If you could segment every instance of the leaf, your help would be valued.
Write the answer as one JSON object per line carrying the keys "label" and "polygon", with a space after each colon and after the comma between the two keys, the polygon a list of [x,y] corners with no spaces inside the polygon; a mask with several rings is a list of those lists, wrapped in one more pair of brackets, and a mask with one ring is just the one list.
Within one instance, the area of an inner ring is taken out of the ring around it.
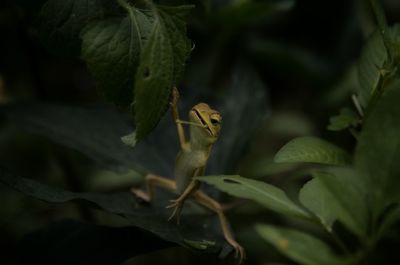
{"label": "leaf", "polygon": [[70,52],[73,54],[79,54],[80,48],[80,42],[79,35],[82,29],[92,20],[104,18],[110,11],[114,11],[116,8],[114,1],[100,0],[65,0],[61,1],[57,0],[48,0],[42,8],[40,15],[40,29],[41,37],[50,48],[51,49],[60,50],[61,54],[66,52]]}
{"label": "leaf", "polygon": [[[139,66],[135,76],[135,102],[134,107],[136,126],[137,124],[136,136],[139,141],[144,137],[156,126],[168,107],[169,97],[173,86],[177,84],[178,79],[182,74],[184,65],[182,65],[189,53],[189,48],[185,34],[184,24],[177,18],[170,17],[165,11],[153,9],[154,19],[152,30],[141,54]],[[182,12],[190,10],[193,6],[183,6],[175,9],[179,11],[179,15],[182,16]],[[174,48],[175,43],[179,46]],[[171,12],[172,9],[167,9]]]}
{"label": "leaf", "polygon": [[[13,122],[21,128],[29,132],[45,136],[54,141],[79,151],[95,161],[100,166],[117,170],[126,169],[134,169],[140,171],[150,165],[142,158],[154,159],[155,166],[165,169],[167,166],[157,157],[158,155],[141,148],[140,153],[135,155],[136,151],[126,145],[121,141],[121,137],[133,132],[133,128],[126,117],[113,109],[107,108],[93,108],[73,107],[53,104],[37,103],[26,103],[8,105],[0,108],[0,112],[5,115]],[[154,169],[159,175],[159,170]]]}
{"label": "leaf", "polygon": [[85,192],[81,193],[68,191],[44,185],[40,183],[30,179],[20,177],[0,167],[0,184],[8,186],[32,197],[52,203],[63,203],[71,201],[89,203],[89,205],[103,209],[105,211],[122,216],[128,219],[132,225],[146,230],[167,241],[176,243],[186,247],[191,247],[185,240],[194,241],[204,241],[215,242],[215,245],[210,244],[201,252],[215,254],[224,253],[228,254],[232,249],[228,243],[224,241],[221,233],[219,221],[215,215],[204,215],[204,210],[197,207],[190,203],[185,204],[183,215],[179,226],[172,222],[167,222],[170,212],[165,206],[172,198],[173,194],[157,193],[157,199],[152,202],[151,206],[140,203],[131,192],[107,193]]}
{"label": "leaf", "polygon": [[400,99],[400,81],[396,80],[392,84],[388,86],[385,92],[372,110],[370,114],[365,121],[358,143],[355,153],[355,164],[360,173],[360,177],[359,181],[365,182],[370,198],[369,202],[371,210],[375,218],[382,213],[384,209],[392,203],[400,200],[400,195],[398,191],[400,184],[400,167],[398,161],[400,161],[400,106],[398,103]]}
{"label": "leaf", "polygon": [[349,169],[340,169],[336,168],[326,172],[318,171],[314,171],[312,175],[313,179],[304,185],[300,192],[300,202],[307,208],[315,214],[323,225],[328,231],[332,231],[333,222],[338,220],[344,224],[347,228],[362,238],[366,235],[368,219],[368,211],[366,203],[366,199],[365,188],[359,180],[355,172]]}
{"label": "leaf", "polygon": [[55,264],[62,265],[95,265],[99,264],[110,265],[118,265],[131,257],[158,250],[174,246],[174,244],[165,241],[144,230],[134,227],[111,227],[89,224],[68,219],[53,223],[25,236],[18,244],[17,249],[18,264],[24,265],[29,264],[51,265]]}
{"label": "leaf", "polygon": [[386,49],[382,36],[379,30],[376,30],[369,38],[362,51],[359,59],[358,66],[358,75],[360,87],[358,93],[358,98],[362,106],[365,108],[368,104],[372,96],[379,87],[379,86],[382,81],[382,72],[385,64],[388,59],[388,55]]}
{"label": "leaf", "polygon": [[330,118],[330,123],[328,127],[328,130],[335,131],[340,131],[348,128],[357,126],[360,122],[360,119],[357,114],[351,109],[347,108],[343,108],[340,110],[340,114],[337,115]]}
{"label": "leaf", "polygon": [[272,185],[259,181],[245,178],[235,175],[230,176],[228,175],[220,175],[218,176],[206,176],[197,178],[201,181],[214,186],[218,189],[234,196],[252,200],[271,210],[275,211],[282,214],[292,216],[304,218],[310,218],[309,214],[303,210],[289,199],[285,193],[280,189]]}
{"label": "leaf", "polygon": [[283,228],[268,225],[260,224],[256,225],[256,229],[263,239],[276,247],[282,254],[299,263],[305,265],[337,265],[344,261],[339,257],[333,253],[329,246],[319,239],[313,236],[293,229]]}
{"label": "leaf", "polygon": [[300,137],[292,140],[282,147],[275,156],[274,161],[278,163],[308,162],[332,165],[346,165],[351,163],[351,159],[347,152],[340,148],[327,141],[320,139],[316,137]]}
{"label": "leaf", "polygon": [[134,100],[133,87],[134,89],[134,76],[139,64],[139,57],[143,46],[151,30],[151,21],[146,14],[137,10],[134,7],[130,7],[128,15],[124,17],[98,21],[90,24],[86,27],[82,33],[82,55],[98,84],[99,89],[106,99],[119,106],[125,107],[129,107]]}

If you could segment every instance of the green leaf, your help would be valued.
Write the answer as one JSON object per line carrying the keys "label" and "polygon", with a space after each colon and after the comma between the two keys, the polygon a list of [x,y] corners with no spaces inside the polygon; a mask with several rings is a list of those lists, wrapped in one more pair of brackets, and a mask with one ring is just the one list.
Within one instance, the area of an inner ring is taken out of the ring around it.
{"label": "green leaf", "polygon": [[105,193],[97,192],[73,192],[45,185],[34,180],[21,177],[11,172],[0,167],[0,185],[5,185],[32,197],[51,203],[64,203],[69,202],[84,203],[90,206],[101,209],[107,212],[125,217],[132,225],[148,231],[167,241],[176,243],[185,247],[191,247],[186,241],[195,241],[214,242],[214,244],[204,244],[200,252],[205,253],[227,255],[232,249],[228,243],[223,239],[218,218],[205,212],[203,208],[197,207],[190,202],[185,205],[185,209],[181,218],[181,223],[179,226],[172,222],[168,222],[168,218],[171,214],[170,209],[165,209],[168,202],[175,197],[175,194],[165,193],[157,193],[157,200],[152,201],[151,205],[141,203],[132,193],[128,192]]}
{"label": "green leaf", "polygon": [[61,1],[57,0],[48,0],[42,8],[40,15],[40,30],[41,36],[50,49],[60,50],[61,53],[70,52],[74,54],[79,54],[80,46],[80,42],[79,35],[82,29],[91,21],[104,18],[110,11],[116,9],[116,5],[114,1],[100,0],[65,0]]}
{"label": "green leaf", "polygon": [[99,21],[89,24],[82,33],[82,55],[98,84],[99,89],[106,99],[122,107],[129,107],[132,103],[134,99],[133,89],[134,85],[134,73],[136,72],[139,62],[139,57],[144,43],[148,37],[152,25],[150,19],[143,13],[132,7],[129,10],[129,15],[125,17]]}
{"label": "green leaf", "polygon": [[257,231],[261,236],[262,238],[274,246],[284,255],[300,264],[307,265],[337,265],[342,262],[341,258],[333,253],[329,246],[319,239],[313,236],[293,229],[283,228],[268,225],[260,224],[255,226]]}
{"label": "green leaf", "polygon": [[206,176],[197,178],[201,181],[214,186],[220,190],[234,196],[252,200],[271,210],[275,211],[282,214],[292,216],[304,218],[310,218],[309,214],[292,202],[282,190],[272,185],[259,181],[245,178],[235,175],[230,176],[228,175],[217,175],[215,176]]}
{"label": "green leaf", "polygon": [[[184,6],[176,8],[161,8],[153,7],[154,22],[149,38],[144,47],[140,59],[140,64],[135,76],[135,102],[134,106],[135,118],[137,127],[136,134],[137,139],[139,140],[146,136],[158,123],[168,106],[169,98],[172,87],[177,84],[177,79],[182,75],[184,64],[189,53],[189,48],[188,41],[184,35],[186,31],[181,18],[193,6]],[[178,15],[174,18],[167,13],[178,12]]]}
{"label": "green leaf", "polygon": [[280,149],[276,155],[274,160],[278,163],[295,162],[308,162],[325,164],[334,165],[346,165],[351,163],[351,159],[347,152],[340,148],[327,141],[320,139],[316,137],[300,137],[292,140]]}
{"label": "green leaf", "polygon": [[362,51],[358,64],[358,75],[360,87],[358,93],[358,98],[362,106],[365,108],[368,104],[372,96],[379,88],[382,81],[384,69],[385,64],[388,59],[388,55],[386,49],[382,36],[379,30],[376,30],[369,38]]}
{"label": "green leaf", "polygon": [[392,203],[400,200],[400,194],[397,189],[400,185],[400,164],[398,163],[400,160],[400,107],[399,103],[400,99],[400,81],[397,80],[388,86],[385,92],[375,106],[368,117],[365,121],[358,143],[355,154],[355,164],[360,173],[360,181],[366,183],[370,198],[370,207],[372,212],[376,218],[388,206]]}
{"label": "green leaf", "polygon": [[340,131],[348,128],[357,126],[360,123],[360,119],[357,114],[352,110],[348,108],[343,108],[340,110],[340,114],[337,115],[330,118],[330,123],[328,127],[328,130],[335,131]]}
{"label": "green leaf", "polygon": [[344,224],[347,228],[359,236],[365,236],[367,228],[368,217],[367,210],[365,188],[359,180],[355,172],[349,169],[337,169],[332,169],[327,172],[322,172],[316,171],[312,173],[313,179],[304,185],[300,192],[300,200],[303,205],[315,214],[323,225],[328,231],[332,231],[332,226],[334,221],[338,220]]}

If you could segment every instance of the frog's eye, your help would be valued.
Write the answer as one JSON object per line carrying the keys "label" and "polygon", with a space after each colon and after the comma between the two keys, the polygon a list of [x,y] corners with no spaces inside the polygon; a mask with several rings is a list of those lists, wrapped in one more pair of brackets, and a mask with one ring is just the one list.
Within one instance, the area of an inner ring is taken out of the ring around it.
{"label": "frog's eye", "polygon": [[212,124],[215,125],[220,124],[220,120],[217,118],[210,117],[212,118],[210,119]]}

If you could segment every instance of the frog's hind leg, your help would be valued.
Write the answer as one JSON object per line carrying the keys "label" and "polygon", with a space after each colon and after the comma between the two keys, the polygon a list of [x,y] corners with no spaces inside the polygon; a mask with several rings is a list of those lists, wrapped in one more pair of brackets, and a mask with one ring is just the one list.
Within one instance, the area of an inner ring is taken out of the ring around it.
{"label": "frog's hind leg", "polygon": [[243,247],[236,241],[232,232],[228,221],[224,213],[223,208],[221,204],[210,197],[202,191],[197,191],[194,195],[195,200],[201,205],[216,213],[218,216],[223,231],[224,237],[229,244],[234,248],[235,252],[235,258],[239,258],[239,264],[243,263],[245,256],[245,252]]}
{"label": "frog's hind leg", "polygon": [[145,176],[146,191],[139,189],[135,188],[131,188],[131,192],[144,201],[148,202],[149,203],[151,202],[154,196],[154,187],[157,186],[163,188],[172,192],[176,192],[176,184],[173,180],[163,177],[152,174],[149,174]]}

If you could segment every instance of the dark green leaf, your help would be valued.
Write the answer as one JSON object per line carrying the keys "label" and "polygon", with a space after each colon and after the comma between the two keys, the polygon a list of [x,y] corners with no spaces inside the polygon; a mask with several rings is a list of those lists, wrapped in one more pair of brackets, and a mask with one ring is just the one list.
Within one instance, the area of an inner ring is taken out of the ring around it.
{"label": "dark green leaf", "polygon": [[313,179],[304,185],[300,192],[300,202],[316,215],[327,230],[331,232],[334,221],[338,220],[343,223],[346,227],[359,236],[365,236],[367,231],[368,215],[366,200],[365,188],[357,176],[355,172],[349,169],[332,169],[327,172],[313,172]]}
{"label": "dark green leaf", "polygon": [[303,265],[337,265],[344,261],[339,256],[335,255],[328,245],[319,239],[311,235],[291,229],[272,226],[268,225],[260,224],[256,226],[257,232],[268,242],[276,247],[282,254]]}
{"label": "dark green leaf", "polygon": [[361,133],[355,155],[355,163],[357,168],[360,172],[360,181],[366,183],[370,198],[369,205],[375,217],[381,213],[388,205],[399,200],[400,196],[398,189],[400,185],[400,167],[398,161],[400,161],[400,107],[399,103],[400,97],[400,81],[396,80],[386,90],[381,99],[377,103],[366,120]]}
{"label": "dark green leaf", "polygon": [[57,0],[49,0],[43,7],[40,15],[41,17],[40,23],[41,29],[41,34],[46,43],[50,46],[51,49],[59,49],[64,53],[69,51],[75,54],[79,54],[80,46],[79,34],[89,21],[104,18],[109,11],[116,8],[115,1],[99,0],[65,0],[61,1]]}
{"label": "dark green leaf", "polygon": [[283,190],[267,183],[238,176],[219,175],[221,176],[206,176],[197,178],[201,181],[214,186],[220,190],[237,197],[249,199],[254,201],[269,209],[286,215],[304,218],[310,218],[309,214],[303,210],[289,199]]}
{"label": "dark green leaf", "polygon": [[201,250],[205,253],[215,253],[213,254],[226,253],[227,248],[231,250],[230,245],[224,241],[221,233],[219,221],[215,215],[205,215],[204,210],[189,202],[185,206],[179,227],[176,223],[167,221],[170,214],[170,210],[165,208],[171,198],[173,198],[173,194],[157,193],[157,198],[150,206],[139,202],[132,193],[127,192],[113,193],[99,193],[91,192],[77,193],[47,186],[30,179],[22,178],[13,174],[6,170],[0,168],[0,182],[25,194],[44,201],[52,203],[62,203],[70,201],[85,202],[93,206],[98,207],[108,212],[126,217],[133,225],[149,231],[165,240],[179,244],[186,247],[191,247],[186,241],[204,241],[213,242],[216,244],[208,244],[206,249]]}
{"label": "dark green leaf", "polygon": [[151,30],[151,22],[147,15],[132,7],[129,10],[129,14],[125,17],[99,21],[89,24],[82,33],[82,55],[95,79],[102,94],[110,101],[120,106],[129,107],[132,103],[134,99],[134,78],[139,62],[139,57],[143,46]]}
{"label": "dark green leaf", "polygon": [[50,265],[56,264],[59,265],[96,265],[100,264],[107,265],[118,265],[129,258],[149,252],[173,246],[175,245],[163,240],[144,230],[134,227],[110,227],[83,223],[72,220],[63,220],[49,225],[24,237],[17,247],[18,258],[19,260],[18,264],[23,265],[33,264]]}
{"label": "dark green leaf", "polygon": [[137,139],[139,140],[146,136],[158,123],[168,106],[169,98],[172,87],[177,84],[177,79],[182,75],[184,64],[189,53],[189,48],[188,41],[185,35],[186,30],[184,24],[181,19],[184,13],[190,10],[191,6],[183,6],[175,8],[165,8],[169,13],[173,12],[178,12],[178,16],[174,17],[161,9],[153,8],[154,23],[150,34],[141,54],[139,66],[135,78],[135,100],[134,109],[137,128],[136,135]]}
{"label": "dark green leaf", "polygon": [[329,142],[319,138],[315,137],[300,137],[295,139],[294,139],[281,148],[275,156],[275,162],[279,163],[288,162],[292,163],[295,162],[308,162],[325,164],[334,165],[346,165],[351,162],[351,158],[347,152]]}

